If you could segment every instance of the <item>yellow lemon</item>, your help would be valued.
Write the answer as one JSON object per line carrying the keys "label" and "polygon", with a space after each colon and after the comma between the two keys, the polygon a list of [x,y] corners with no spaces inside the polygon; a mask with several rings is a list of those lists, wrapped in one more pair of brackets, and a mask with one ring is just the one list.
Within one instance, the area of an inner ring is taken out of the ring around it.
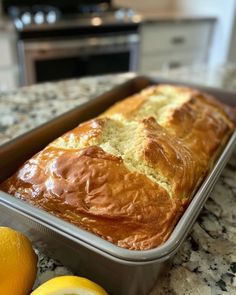
{"label": "yellow lemon", "polygon": [[30,242],[27,237],[20,233],[12,229],[5,227],[0,227],[0,294],[9,295],[24,295],[28,294],[31,290],[35,280],[37,271],[37,257],[32,247]]}
{"label": "yellow lemon", "polygon": [[57,277],[50,280],[46,282],[40,286],[34,291],[30,294],[33,295],[108,295],[108,293],[101,287],[95,283],[85,278],[76,276],[60,276],[62,277]]}

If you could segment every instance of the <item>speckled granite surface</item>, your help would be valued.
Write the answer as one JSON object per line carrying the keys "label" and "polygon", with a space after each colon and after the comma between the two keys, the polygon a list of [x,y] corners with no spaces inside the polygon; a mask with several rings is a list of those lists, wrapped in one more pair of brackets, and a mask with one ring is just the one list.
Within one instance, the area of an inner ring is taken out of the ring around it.
{"label": "speckled granite surface", "polygon": [[[166,294],[177,295],[203,295],[236,294],[236,172],[236,152],[229,162],[194,226],[192,232],[170,264],[170,270],[163,274],[162,278],[158,280],[150,295],[162,295]],[[125,75],[108,76],[67,81],[58,83],[49,83],[20,89],[15,92],[0,94],[0,144],[4,143],[18,135],[98,95],[134,76],[134,74],[123,74]],[[201,84],[219,87],[236,92],[236,67],[232,66],[217,68],[200,67],[196,68],[185,68],[173,71],[167,71],[157,74],[161,76]],[[39,252],[39,271],[36,285],[54,276],[70,273],[65,267]]]}

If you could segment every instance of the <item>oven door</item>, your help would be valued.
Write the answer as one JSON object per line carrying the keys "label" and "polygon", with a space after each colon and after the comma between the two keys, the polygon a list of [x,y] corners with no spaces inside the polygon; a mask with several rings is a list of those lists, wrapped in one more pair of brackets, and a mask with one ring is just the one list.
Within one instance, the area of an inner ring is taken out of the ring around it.
{"label": "oven door", "polygon": [[138,67],[139,53],[139,38],[138,34],[129,34],[125,35],[82,38],[62,40],[38,41],[29,40],[24,41],[20,40],[18,44],[22,82],[21,85],[30,85],[38,82],[51,81],[93,75],[132,71],[136,71]]}

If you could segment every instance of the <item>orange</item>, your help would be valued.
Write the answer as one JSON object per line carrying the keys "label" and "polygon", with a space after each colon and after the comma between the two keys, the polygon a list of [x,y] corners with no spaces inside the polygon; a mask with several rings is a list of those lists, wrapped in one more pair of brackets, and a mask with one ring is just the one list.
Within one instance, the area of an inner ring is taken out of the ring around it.
{"label": "orange", "polygon": [[30,294],[33,295],[108,295],[108,294],[102,287],[91,281],[85,278],[76,276],[60,276],[62,277],[57,277],[50,280],[46,282],[40,286],[34,291]]}
{"label": "orange", "polygon": [[37,257],[34,251],[28,238],[21,233],[9,228],[5,227],[0,227],[0,294],[9,295],[27,295],[31,290],[35,280],[37,271]]}

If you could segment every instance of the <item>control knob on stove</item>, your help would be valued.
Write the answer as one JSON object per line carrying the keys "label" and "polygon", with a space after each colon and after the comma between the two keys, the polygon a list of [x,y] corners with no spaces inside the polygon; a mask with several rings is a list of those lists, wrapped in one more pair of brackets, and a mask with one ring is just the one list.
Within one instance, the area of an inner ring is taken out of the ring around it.
{"label": "control knob on stove", "polygon": [[37,11],[34,15],[34,22],[37,24],[43,24],[45,21],[45,13],[42,11]]}
{"label": "control knob on stove", "polygon": [[23,24],[23,25],[27,25],[31,24],[32,20],[32,16],[30,12],[28,11],[24,12],[21,16],[21,20]]}
{"label": "control knob on stove", "polygon": [[47,12],[46,17],[47,23],[55,23],[57,20],[58,16],[55,10],[49,10],[51,11]]}
{"label": "control knob on stove", "polygon": [[121,8],[115,11],[115,16],[117,20],[123,20],[125,18],[126,12],[125,14],[125,9]]}

